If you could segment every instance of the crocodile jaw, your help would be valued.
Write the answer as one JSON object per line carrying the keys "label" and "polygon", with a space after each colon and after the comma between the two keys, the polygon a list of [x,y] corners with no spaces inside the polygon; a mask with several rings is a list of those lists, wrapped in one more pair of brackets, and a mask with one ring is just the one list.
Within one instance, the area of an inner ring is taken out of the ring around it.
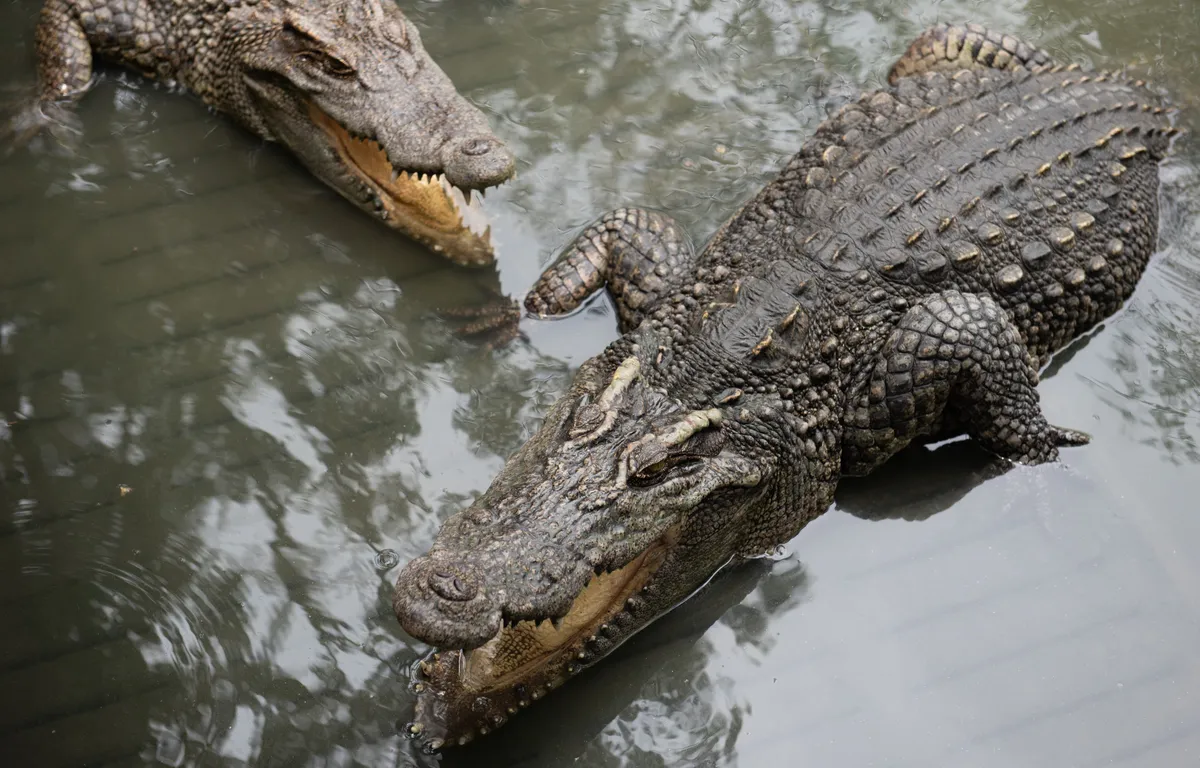
{"label": "crocodile jaw", "polygon": [[495,257],[489,222],[480,204],[483,192],[464,191],[449,182],[444,173],[422,173],[393,166],[380,143],[371,139],[354,137],[338,122],[310,101],[308,108],[310,120],[327,136],[335,161],[345,176],[345,183],[332,182],[332,186],[353,203],[380,218],[383,222],[463,266],[484,266],[492,263]]}
{"label": "crocodile jaw", "polygon": [[[562,617],[503,623],[501,630],[480,648],[435,652],[419,663],[414,676],[417,699],[414,721],[407,726],[409,735],[418,739],[423,750],[430,754],[446,745],[463,745],[502,726],[508,718],[564,683],[567,679],[610,652],[640,628],[627,614],[632,599],[651,582],[678,540],[678,529],[673,529],[621,568],[594,575]],[[605,634],[603,650],[597,653],[587,647]]]}

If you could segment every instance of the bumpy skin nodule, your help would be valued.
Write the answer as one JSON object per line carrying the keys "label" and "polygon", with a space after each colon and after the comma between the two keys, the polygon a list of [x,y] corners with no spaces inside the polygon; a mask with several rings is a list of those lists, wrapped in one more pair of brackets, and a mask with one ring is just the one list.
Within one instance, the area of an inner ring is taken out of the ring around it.
{"label": "bumpy skin nodule", "polygon": [[616,291],[623,335],[582,367],[571,389],[478,501],[446,522],[429,553],[409,563],[398,579],[393,607],[406,631],[443,649],[473,648],[494,635],[506,621],[560,617],[594,572],[614,571],[648,548],[666,548],[666,561],[600,631],[572,642],[570,653],[514,688],[473,695],[443,655],[420,682],[416,729],[437,744],[480,734],[616,645],[685,598],[731,558],[771,551],[828,508],[840,476],[868,472],[913,441],[967,433],[1004,458],[1027,463],[1054,461],[1061,446],[1083,444],[1086,435],[1049,425],[1039,406],[1036,371],[1054,352],[1116,310],[1132,292],[1156,244],[1158,165],[1175,133],[1161,95],[1125,75],[1062,67],[1017,39],[975,27],[942,25],[926,32],[893,69],[894,87],[864,95],[822,124],[779,175],[719,230],[699,255],[667,247],[679,230],[661,215],[626,209],[603,217],[536,283],[525,305],[543,315],[569,312],[605,279]]}
{"label": "bumpy skin nodule", "polygon": [[409,176],[443,175],[447,182],[468,193],[498,184],[512,176],[515,158],[492,133],[483,114],[458,94],[450,80],[424,50],[417,31],[390,0],[46,0],[36,31],[39,83],[37,100],[12,122],[18,141],[71,120],[66,108],[85,93],[92,79],[93,58],[104,59],[165,82],[181,84],[264,139],[279,141],[292,149],[312,172],[358,206],[459,263],[478,264],[493,261],[490,242],[459,226],[438,197],[440,188],[414,182],[403,202],[411,215],[396,210],[381,185],[350,171],[328,129],[317,123],[313,109],[336,122],[345,133],[387,153],[382,173],[401,170]]}

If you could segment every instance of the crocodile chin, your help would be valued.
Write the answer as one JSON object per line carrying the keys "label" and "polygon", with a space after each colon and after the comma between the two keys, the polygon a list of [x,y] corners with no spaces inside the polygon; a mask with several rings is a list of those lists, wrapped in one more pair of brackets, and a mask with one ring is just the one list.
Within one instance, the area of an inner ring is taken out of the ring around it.
{"label": "crocodile chin", "polygon": [[414,679],[417,699],[414,721],[407,727],[410,735],[418,738],[424,751],[431,753],[448,744],[465,744],[502,726],[508,718],[539,699],[631,636],[639,628],[628,614],[628,603],[653,579],[677,540],[678,531],[674,528],[623,567],[594,575],[562,617],[502,623],[502,629],[490,640],[476,649],[435,652],[419,663]]}
{"label": "crocodile chin", "polygon": [[450,182],[443,173],[424,173],[395,167],[380,144],[374,140],[352,136],[340,123],[310,102],[309,113],[313,122],[325,132],[342,166],[360,182],[363,191],[356,192],[334,185],[347,198],[369,211],[373,211],[387,224],[463,266],[485,266],[495,261],[489,222],[480,202],[484,192],[464,191]]}

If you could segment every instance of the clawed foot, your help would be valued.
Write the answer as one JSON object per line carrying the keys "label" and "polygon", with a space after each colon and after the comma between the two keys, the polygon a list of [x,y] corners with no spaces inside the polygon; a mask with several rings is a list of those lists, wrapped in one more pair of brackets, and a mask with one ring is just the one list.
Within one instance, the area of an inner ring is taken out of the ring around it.
{"label": "clawed foot", "polygon": [[466,321],[455,330],[455,335],[479,341],[485,350],[489,351],[506,346],[519,337],[524,338],[519,326],[522,315],[521,307],[516,301],[497,293],[494,300],[482,306],[438,310],[438,314],[444,317]]}
{"label": "clawed foot", "polygon": [[1034,465],[1060,460],[1059,449],[1065,447],[1075,447],[1087,445],[1091,439],[1089,435],[1081,431],[1044,424],[1041,428],[1022,433],[1011,433],[996,452],[1007,460],[1021,464]]}
{"label": "clawed foot", "polygon": [[46,133],[61,147],[72,152],[78,145],[82,136],[82,128],[79,120],[72,110],[60,103],[36,101],[18,108],[14,111],[10,109],[4,110],[7,116],[5,121],[0,127],[0,138],[8,147],[8,151],[24,146],[40,134]]}
{"label": "clawed foot", "polygon": [[1091,440],[1091,436],[1084,432],[1072,429],[1059,427],[1051,425],[1053,443],[1058,447],[1077,447],[1089,444]]}

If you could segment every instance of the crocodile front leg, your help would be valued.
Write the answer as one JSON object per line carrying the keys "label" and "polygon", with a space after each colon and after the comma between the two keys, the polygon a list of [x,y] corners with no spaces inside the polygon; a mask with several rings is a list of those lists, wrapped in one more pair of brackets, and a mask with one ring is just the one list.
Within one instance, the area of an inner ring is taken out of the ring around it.
{"label": "crocodile front leg", "polygon": [[616,305],[621,333],[637,327],[656,302],[673,291],[690,272],[695,256],[691,241],[675,221],[662,213],[634,208],[622,208],[606,213],[587,227],[584,231],[539,278],[525,298],[525,309],[536,316],[562,315],[577,309],[589,295],[606,286]]}
{"label": "crocodile front leg", "polygon": [[61,141],[66,140],[67,132],[79,134],[77,124],[68,107],[85,93],[93,79],[92,48],[79,15],[79,6],[70,0],[47,0],[41,12],[35,35],[38,76],[38,91],[35,100],[13,117],[9,127],[14,143],[21,145],[45,128]]}
{"label": "crocodile front leg", "polygon": [[[666,214],[635,208],[622,208],[608,212],[591,223],[537,280],[525,297],[525,310],[536,317],[562,316],[578,309],[588,297],[603,288],[607,288],[618,310],[619,329],[623,333],[638,326],[655,303],[670,293],[690,274],[695,255],[692,243],[680,226]],[[471,321],[458,330],[458,335],[483,337],[487,348],[501,347],[517,337],[521,312],[515,301],[507,300],[476,308],[443,310],[443,315],[467,319]]]}
{"label": "crocodile front leg", "polygon": [[988,296],[948,291],[926,298],[906,312],[887,339],[864,390],[850,401],[843,440],[843,475],[867,474],[918,436],[945,435],[947,424],[959,427],[987,449],[1011,461],[1033,464],[1057,460],[1059,447],[1087,444],[1087,434],[1050,425],[1042,412],[1037,390],[1038,376],[1035,365],[1008,313]]}

